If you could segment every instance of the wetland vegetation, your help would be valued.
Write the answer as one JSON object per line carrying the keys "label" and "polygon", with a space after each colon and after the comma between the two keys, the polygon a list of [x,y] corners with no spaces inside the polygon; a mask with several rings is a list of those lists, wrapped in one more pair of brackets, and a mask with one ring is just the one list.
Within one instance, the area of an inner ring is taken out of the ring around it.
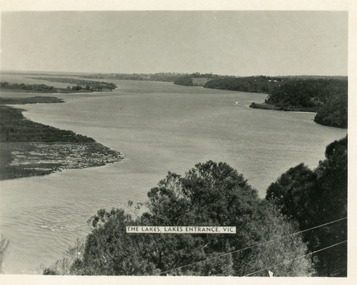
{"label": "wetland vegetation", "polygon": [[[91,138],[82,135],[76,134],[72,131],[62,130],[46,125],[30,121],[25,118],[22,113],[24,110],[6,106],[0,105],[0,180],[39,175],[43,175],[64,169],[72,169],[99,166],[118,161],[122,159],[122,155],[118,152],[110,149],[98,143]],[[14,102],[18,104],[35,103],[62,102],[62,100],[55,100],[51,97],[42,97],[8,99],[1,99],[2,102],[14,104]]]}

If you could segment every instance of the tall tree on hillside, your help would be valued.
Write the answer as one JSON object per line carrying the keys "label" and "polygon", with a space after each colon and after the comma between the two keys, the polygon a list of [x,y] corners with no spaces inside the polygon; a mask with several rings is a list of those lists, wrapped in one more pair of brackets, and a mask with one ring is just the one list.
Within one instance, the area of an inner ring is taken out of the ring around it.
{"label": "tall tree on hillside", "polygon": [[[309,250],[312,252],[347,240],[347,220],[343,218],[347,217],[347,137],[338,141],[335,141],[327,146],[325,154],[326,159],[320,162],[316,170],[312,171],[302,165],[298,165],[282,175],[275,183],[271,184],[267,191],[266,199],[272,201],[280,207],[283,214],[298,222],[301,230],[337,220],[339,221],[314,230],[304,233],[304,240],[308,242]],[[347,242],[340,245],[320,252],[315,255],[315,267],[321,276],[347,276]]]}

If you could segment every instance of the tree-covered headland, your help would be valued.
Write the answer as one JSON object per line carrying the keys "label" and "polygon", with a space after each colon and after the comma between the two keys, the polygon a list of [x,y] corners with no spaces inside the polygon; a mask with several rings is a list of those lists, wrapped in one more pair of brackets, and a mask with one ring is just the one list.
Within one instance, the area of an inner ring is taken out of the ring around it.
{"label": "tree-covered headland", "polygon": [[248,92],[261,93],[270,93],[274,87],[278,85],[283,79],[278,77],[258,76],[253,76],[249,77],[224,77],[208,81],[204,86],[206,88],[229,90]]}
{"label": "tree-covered headland", "polygon": [[283,110],[289,110],[310,111],[317,112],[314,121],[320,124],[334,127],[347,128],[348,110],[347,108],[348,104],[348,84],[347,79],[290,79],[279,85],[274,88],[266,100],[266,103],[273,105]]}
{"label": "tree-covered headland", "polygon": [[[318,77],[300,76],[280,77],[258,76],[240,77],[211,75],[203,87],[208,88],[259,93],[266,93],[268,96],[264,103],[259,103],[253,102],[250,107],[255,108],[272,110],[295,111],[308,111],[317,113],[314,119],[315,122],[323,125],[342,128],[347,128],[348,106],[348,81],[346,77]],[[196,78],[202,77],[201,74],[196,73],[183,76],[177,79],[174,83],[180,85],[193,86]]]}
{"label": "tree-covered headland", "polygon": [[257,76],[259,77],[227,78],[212,80],[205,84],[205,88],[211,88],[231,90],[248,92],[265,93],[269,94],[264,104],[254,103],[250,104],[252,108],[268,109],[290,111],[309,111],[317,113],[314,119],[315,122],[323,125],[342,128],[347,128],[348,100],[348,85],[347,78],[341,77],[319,77],[315,78],[307,77],[273,77]]}

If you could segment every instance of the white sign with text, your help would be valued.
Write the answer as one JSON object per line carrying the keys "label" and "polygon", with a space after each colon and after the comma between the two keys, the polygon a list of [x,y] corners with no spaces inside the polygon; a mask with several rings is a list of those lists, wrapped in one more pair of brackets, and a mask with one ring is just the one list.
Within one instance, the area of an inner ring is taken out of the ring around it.
{"label": "white sign with text", "polygon": [[126,233],[146,233],[171,234],[236,234],[236,227],[230,226],[126,226]]}

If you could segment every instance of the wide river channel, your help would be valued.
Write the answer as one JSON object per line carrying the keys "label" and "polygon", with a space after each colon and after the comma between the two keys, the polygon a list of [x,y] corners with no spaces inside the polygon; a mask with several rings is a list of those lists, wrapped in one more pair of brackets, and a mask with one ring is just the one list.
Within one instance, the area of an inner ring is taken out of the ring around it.
{"label": "wide river channel", "polygon": [[[0,181],[0,233],[10,240],[3,264],[3,273],[21,273],[40,274],[43,269],[62,257],[64,251],[75,242],[77,238],[83,239],[89,231],[87,220],[101,208],[123,207],[130,200],[137,202],[145,201],[147,192],[166,176],[168,170],[182,175],[197,163],[209,160],[226,162],[244,176],[263,199],[267,187],[288,169],[302,162],[314,169],[323,158],[326,144],[346,136],[346,130],[318,125],[313,122],[314,113],[269,111],[248,108],[251,101],[262,102],[267,95],[261,94],[215,90],[198,87],[177,86],[171,83],[136,81],[113,81],[120,87],[112,92],[55,95],[65,100],[64,104],[40,104],[17,106],[27,110],[24,114],[28,119],[56,127],[73,131],[93,138],[98,142],[123,153],[126,158],[120,162],[100,167],[77,170],[67,170],[46,176]],[[13,92],[13,96],[22,96]]]}

